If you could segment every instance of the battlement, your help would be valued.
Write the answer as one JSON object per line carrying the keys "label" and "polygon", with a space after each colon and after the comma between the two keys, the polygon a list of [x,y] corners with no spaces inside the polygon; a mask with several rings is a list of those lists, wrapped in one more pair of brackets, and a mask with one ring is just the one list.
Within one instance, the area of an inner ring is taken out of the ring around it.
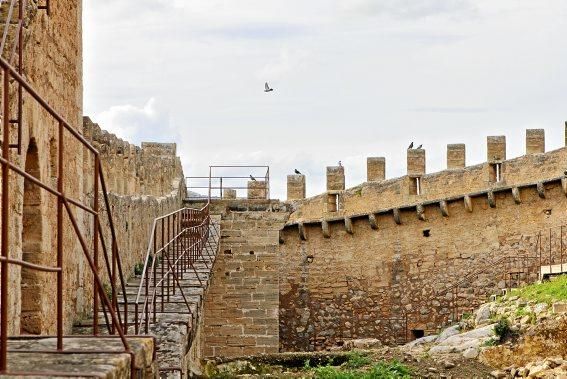
{"label": "battlement", "polygon": [[[393,208],[401,208],[439,199],[448,198],[474,193],[544,181],[563,176],[567,168],[567,148],[564,147],[553,151],[545,152],[545,136],[543,129],[527,129],[526,134],[526,155],[511,159],[506,159],[506,136],[487,136],[487,162],[466,167],[466,146],[462,144],[448,144],[447,149],[447,169],[439,172],[426,173],[426,151],[422,149],[407,149],[407,176],[389,179],[382,179],[381,172],[385,172],[385,158],[369,158],[367,162],[369,181],[348,189],[329,187],[329,183],[336,183],[336,172],[327,170],[328,192],[296,202],[296,210],[290,217],[291,222],[349,216],[374,209]],[[329,208],[330,196],[337,206]],[[341,174],[344,182],[345,168],[341,166]],[[377,167],[380,173],[376,175]]]}
{"label": "battlement", "polygon": [[86,138],[100,151],[102,164],[108,176],[108,191],[121,195],[141,195],[164,196],[175,190],[180,181],[183,181],[183,174],[180,160],[176,155],[176,143],[164,143],[142,142],[141,147],[129,143],[119,138],[115,135],[103,129],[88,117],[83,117],[83,132]]}

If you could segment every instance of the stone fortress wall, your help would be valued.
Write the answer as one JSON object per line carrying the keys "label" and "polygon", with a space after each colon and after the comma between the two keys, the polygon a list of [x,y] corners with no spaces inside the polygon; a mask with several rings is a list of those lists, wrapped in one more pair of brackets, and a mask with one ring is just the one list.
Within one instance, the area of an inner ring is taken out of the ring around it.
{"label": "stone fortress wall", "polygon": [[[173,144],[143,143],[141,148],[129,144],[104,131],[87,119],[83,120],[82,45],[82,0],[52,1],[49,14],[37,6],[45,3],[32,0],[27,2],[23,32],[24,38],[24,76],[34,89],[80,134],[85,136],[101,153],[102,164],[110,195],[110,200],[125,276],[132,275],[134,265],[141,262],[146,251],[149,228],[154,217],[179,208],[185,193],[182,169]],[[9,257],[48,266],[56,266],[57,216],[57,199],[32,183],[11,172],[9,184]],[[10,335],[27,334],[54,334],[56,317],[56,282],[54,274],[21,269],[18,265],[9,265],[9,331]],[[28,95],[23,95],[21,153],[11,148],[9,160],[42,182],[56,189],[58,175],[58,126],[54,119]],[[92,313],[92,275],[68,216],[63,216],[64,314],[65,330],[69,332],[73,322]],[[69,132],[65,132],[62,144],[64,148],[64,193],[82,203],[92,207],[94,186],[94,162],[92,154],[75,140]],[[93,217],[73,206],[73,212],[84,237],[92,245]],[[10,119],[17,119],[16,84],[11,83]],[[3,56],[12,51],[16,27],[12,26]],[[0,19],[2,26],[7,17],[9,2],[0,4]],[[109,246],[108,220],[103,215],[102,220],[105,238]],[[10,144],[17,144],[17,126],[12,124]],[[18,6],[16,2],[12,22],[17,23]],[[101,255],[99,263],[102,271],[103,262]]]}
{"label": "stone fortress wall", "polygon": [[[368,182],[345,190],[345,167],[327,167],[327,192],[305,200],[305,175],[288,175],[288,201],[262,208],[260,200],[219,200],[215,212],[222,214],[221,248],[204,311],[204,357],[233,356],[279,351],[304,351],[325,349],[354,338],[375,337],[389,343],[408,337],[431,333],[454,316],[456,303],[459,314],[501,290],[507,271],[523,269],[508,264],[507,257],[523,257],[531,265],[537,263],[538,234],[542,230],[567,223],[567,181],[565,176],[567,147],[546,153],[543,130],[529,130],[526,134],[526,156],[506,160],[505,137],[487,137],[487,162],[466,168],[464,144],[448,145],[448,170],[427,175],[425,151],[421,149],[408,149],[408,176],[385,180],[385,158],[373,157],[368,160]],[[461,285],[454,302],[451,286],[476,271],[480,272]],[[279,328],[276,334],[265,316],[278,314]],[[278,282],[278,302],[272,302],[273,285]],[[540,239],[541,246],[548,246],[551,240],[546,233]],[[277,261],[269,254],[256,251],[270,251],[277,245]],[[550,243],[557,244],[556,229]],[[257,247],[259,240],[269,249]]]}
{"label": "stone fortress wall", "polygon": [[[373,167],[373,163],[384,165],[384,159],[369,160],[369,176],[373,181],[345,190],[342,178],[332,177],[344,175],[344,167],[328,169],[328,192],[312,198],[292,201],[294,210],[281,234],[279,279],[280,287],[280,349],[285,350],[319,350],[352,338],[374,337],[391,342],[403,332],[406,316],[409,335],[431,332],[452,317],[452,294],[443,291],[478,269],[483,272],[463,285],[457,303],[462,310],[484,300],[504,286],[503,278],[507,271],[506,256],[537,256],[537,236],[539,231],[567,223],[567,182],[565,178],[567,147],[545,153],[543,130],[529,130],[526,135],[526,156],[506,160],[504,137],[487,137],[487,163],[465,168],[464,145],[448,145],[448,170],[425,175],[425,150],[408,149],[408,176],[385,181],[383,167]],[[541,242],[546,247],[551,241],[545,233]],[[525,259],[535,265],[535,259]]]}

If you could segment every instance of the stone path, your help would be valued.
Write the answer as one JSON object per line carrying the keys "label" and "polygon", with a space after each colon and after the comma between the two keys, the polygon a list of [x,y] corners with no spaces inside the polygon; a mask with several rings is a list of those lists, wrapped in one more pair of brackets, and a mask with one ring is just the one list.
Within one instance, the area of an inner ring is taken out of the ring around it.
{"label": "stone path", "polygon": [[[183,291],[183,295],[176,285],[175,293],[171,293],[161,308],[161,290],[157,297],[155,323],[152,317],[149,327],[149,334],[156,337],[157,353],[157,362],[162,377],[181,378],[181,373],[185,374],[188,366],[188,359],[187,354],[195,337],[198,325],[202,316],[202,309],[204,297],[207,291],[212,270],[219,247],[220,225],[220,218],[211,216],[212,220],[207,246],[204,250],[204,257],[199,259],[194,265],[194,271],[191,267],[179,279],[179,285]],[[135,319],[134,304],[142,278],[134,277],[126,284],[126,294],[128,301],[128,334],[135,334]],[[92,319],[74,325],[74,334],[92,334]],[[104,313],[99,312],[99,325],[101,334],[108,334]],[[161,280],[161,265],[165,262],[160,262],[157,271],[157,280]],[[146,334],[143,327],[137,334],[142,335]],[[123,301],[119,301],[120,310],[124,309]],[[123,300],[122,292],[117,298]],[[143,304],[139,304],[140,310]],[[185,300],[189,304],[188,308]]]}

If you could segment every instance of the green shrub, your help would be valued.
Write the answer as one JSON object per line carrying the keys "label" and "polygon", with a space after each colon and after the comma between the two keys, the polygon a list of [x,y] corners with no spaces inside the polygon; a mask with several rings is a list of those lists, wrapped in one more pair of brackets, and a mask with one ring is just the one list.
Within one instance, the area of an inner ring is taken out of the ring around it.
{"label": "green shrub", "polygon": [[141,263],[137,263],[134,267],[134,271],[135,275],[142,275],[144,266],[144,264],[140,262]]}
{"label": "green shrub", "polygon": [[510,329],[510,324],[507,318],[501,318],[498,322],[494,327],[494,330],[496,334],[501,340],[510,334],[511,330]]}
{"label": "green shrub", "polygon": [[411,371],[408,367],[397,361],[393,361],[388,363],[381,362],[373,366],[371,370],[366,377],[369,379],[389,378],[398,379],[398,378],[402,379],[411,378]]}

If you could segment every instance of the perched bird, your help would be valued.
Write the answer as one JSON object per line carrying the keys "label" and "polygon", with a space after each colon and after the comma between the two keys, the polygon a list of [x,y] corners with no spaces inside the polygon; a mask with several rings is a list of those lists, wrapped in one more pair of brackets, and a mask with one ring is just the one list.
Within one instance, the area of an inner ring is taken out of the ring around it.
{"label": "perched bird", "polygon": [[250,174],[250,179],[254,181],[256,181],[256,179],[251,175]]}
{"label": "perched bird", "polygon": [[301,172],[299,170],[295,169],[295,174],[301,175]]}
{"label": "perched bird", "polygon": [[417,149],[421,149],[423,145],[421,143],[417,148]]}
{"label": "perched bird", "polygon": [[264,92],[267,92],[265,93],[273,91],[273,88],[270,88],[268,83],[266,81],[265,85],[265,89]]}
{"label": "perched bird", "polygon": [[338,163],[339,168],[340,167],[342,167],[342,163],[340,160]]}
{"label": "perched bird", "polygon": [[408,148],[408,149],[412,149],[414,145],[414,144],[415,143],[411,142]]}

